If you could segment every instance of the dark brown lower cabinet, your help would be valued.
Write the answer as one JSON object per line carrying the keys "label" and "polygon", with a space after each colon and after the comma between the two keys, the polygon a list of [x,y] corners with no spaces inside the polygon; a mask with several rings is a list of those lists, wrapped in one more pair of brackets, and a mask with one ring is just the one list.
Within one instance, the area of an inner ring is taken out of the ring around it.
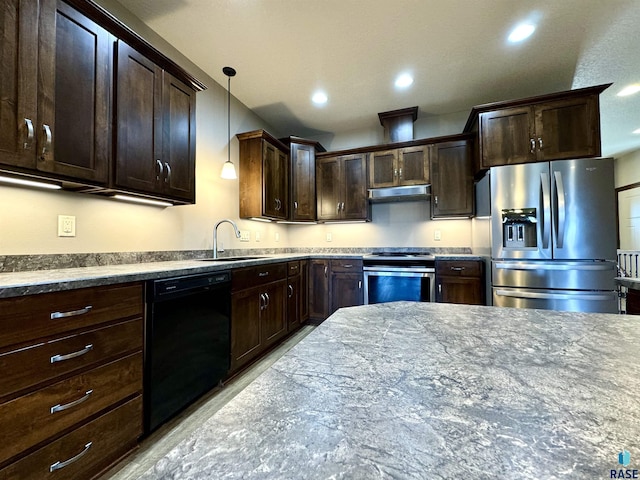
{"label": "dark brown lower cabinet", "polygon": [[301,261],[296,261],[288,262],[287,297],[287,331],[292,332],[300,327],[308,318],[308,282],[307,278],[308,270],[308,264],[306,260]]}
{"label": "dark brown lower cabinet", "polygon": [[231,371],[234,372],[254,359],[287,334],[287,263],[280,264],[268,264],[256,267],[250,267],[234,270],[232,276],[231,317]]}
{"label": "dark brown lower cabinet", "polygon": [[331,260],[319,259],[312,259],[310,263],[309,282],[309,319],[315,321],[322,321],[338,309],[343,307],[360,305],[364,304],[363,288],[362,259],[335,259]]}
{"label": "dark brown lower cabinet", "polygon": [[436,301],[442,303],[470,304],[481,305],[485,305],[485,286],[484,261],[480,260],[436,260]]}
{"label": "dark brown lower cabinet", "polygon": [[633,315],[640,315],[640,291],[633,289],[628,289],[626,296],[626,313]]}

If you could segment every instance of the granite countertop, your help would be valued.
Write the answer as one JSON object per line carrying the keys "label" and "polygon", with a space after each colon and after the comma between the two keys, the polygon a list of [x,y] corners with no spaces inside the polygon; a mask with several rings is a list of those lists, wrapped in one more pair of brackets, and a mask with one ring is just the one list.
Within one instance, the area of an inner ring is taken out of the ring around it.
{"label": "granite countertop", "polygon": [[[406,479],[466,478],[481,479],[510,478],[610,478],[611,469],[638,468],[640,453],[640,322],[628,316],[443,304],[399,302],[347,308],[337,311],[147,472],[140,479],[360,479],[383,478]],[[631,464],[625,468],[617,462],[621,448],[631,452]]]}
{"label": "granite countertop", "polygon": [[[15,272],[0,272],[0,299],[25,295],[67,290],[79,288],[158,279],[191,274],[205,273],[236,268],[301,259],[316,258],[362,258],[362,253],[332,253],[295,253],[256,255],[256,259],[228,262],[214,262],[197,259],[166,261],[158,261],[90,266],[84,267],[31,270]],[[436,257],[448,260],[462,259],[483,259],[484,257],[475,255],[459,254],[437,254]]]}

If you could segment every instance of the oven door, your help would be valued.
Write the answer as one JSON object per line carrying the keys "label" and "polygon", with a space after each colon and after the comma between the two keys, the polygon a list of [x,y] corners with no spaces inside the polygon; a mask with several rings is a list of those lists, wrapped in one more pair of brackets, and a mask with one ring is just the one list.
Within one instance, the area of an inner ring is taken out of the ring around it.
{"label": "oven door", "polygon": [[364,267],[364,296],[365,304],[383,303],[397,301],[435,302],[435,270],[431,268],[415,268],[373,267]]}

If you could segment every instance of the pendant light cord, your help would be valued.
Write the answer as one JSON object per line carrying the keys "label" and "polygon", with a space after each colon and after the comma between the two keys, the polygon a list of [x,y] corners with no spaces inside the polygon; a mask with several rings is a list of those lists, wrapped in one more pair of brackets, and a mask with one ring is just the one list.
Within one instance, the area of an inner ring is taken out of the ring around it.
{"label": "pendant light cord", "polygon": [[227,147],[228,153],[228,162],[230,162],[230,147],[231,143],[230,130],[230,84],[231,76],[228,76],[228,138],[228,149]]}

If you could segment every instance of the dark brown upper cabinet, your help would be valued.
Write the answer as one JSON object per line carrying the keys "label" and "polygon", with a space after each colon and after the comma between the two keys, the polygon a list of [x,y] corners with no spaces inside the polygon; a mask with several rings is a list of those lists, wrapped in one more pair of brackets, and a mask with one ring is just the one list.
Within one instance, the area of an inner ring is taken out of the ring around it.
{"label": "dark brown upper cabinet", "polygon": [[369,221],[371,217],[371,208],[367,198],[367,153],[348,155],[320,157],[316,165],[317,217],[319,221]]}
{"label": "dark brown upper cabinet", "polygon": [[289,180],[289,220],[295,222],[311,222],[316,221],[316,153],[326,151],[320,143],[292,136],[280,140],[289,147],[289,156],[290,160],[289,169],[290,173]]}
{"label": "dark brown upper cabinet", "polygon": [[106,185],[111,147],[111,95],[112,55],[110,47],[111,35],[103,28],[62,1],[50,0],[30,1],[8,0],[0,8],[0,21],[3,41],[0,47],[3,67],[0,73],[0,114],[3,125],[0,131],[0,163],[3,169],[9,171],[96,185]]}
{"label": "dark brown upper cabinet", "polygon": [[240,218],[265,218],[273,220],[288,220],[289,191],[289,181],[288,148],[281,142],[262,129],[254,131],[238,134],[239,144],[239,208]]}
{"label": "dark brown upper cabinet", "polygon": [[422,145],[383,151],[375,151],[370,154],[369,188],[374,188],[425,184],[429,184],[429,162],[426,145]]}
{"label": "dark brown upper cabinet", "polygon": [[116,143],[115,188],[191,203],[195,202],[195,92],[190,88],[124,42],[119,41],[117,46],[116,103]]}
{"label": "dark brown upper cabinet", "polygon": [[459,140],[447,142],[437,143],[430,145],[430,162],[432,186],[431,218],[454,217],[469,217],[474,214],[473,191],[473,140]]}
{"label": "dark brown upper cabinet", "polygon": [[573,158],[593,157],[601,154],[599,95],[609,84],[511,101],[494,103],[474,107],[465,127],[465,132],[478,130],[480,157],[479,169],[483,170],[494,166]]}

